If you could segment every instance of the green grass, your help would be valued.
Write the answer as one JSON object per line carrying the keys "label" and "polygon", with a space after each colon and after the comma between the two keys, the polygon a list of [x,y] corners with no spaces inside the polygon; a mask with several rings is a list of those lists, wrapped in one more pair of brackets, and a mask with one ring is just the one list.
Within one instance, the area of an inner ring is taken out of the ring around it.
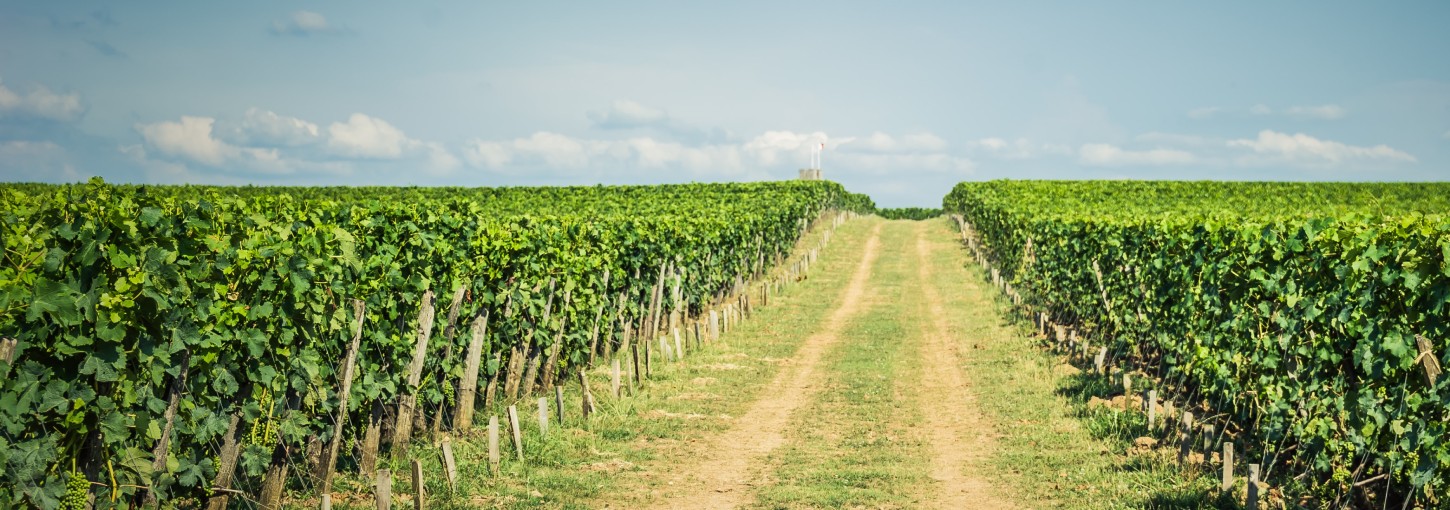
{"label": "green grass", "polygon": [[896,508],[918,506],[923,486],[931,485],[927,475],[927,447],[915,429],[923,419],[908,390],[919,370],[919,343],[905,340],[918,333],[909,316],[902,316],[903,299],[911,295],[907,285],[915,279],[905,258],[886,253],[896,247],[910,245],[910,231],[889,227],[882,230],[882,255],[877,260],[861,315],[849,320],[834,348],[821,360],[826,386],[817,401],[795,413],[786,445],[769,456],[765,467],[773,473],[769,484],[759,488],[754,508]]}

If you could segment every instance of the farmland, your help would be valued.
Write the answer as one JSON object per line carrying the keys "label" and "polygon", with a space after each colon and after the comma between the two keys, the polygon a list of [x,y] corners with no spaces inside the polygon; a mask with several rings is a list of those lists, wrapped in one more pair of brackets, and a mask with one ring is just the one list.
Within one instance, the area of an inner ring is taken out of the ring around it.
{"label": "farmland", "polygon": [[960,184],[945,200],[947,210],[962,215],[968,238],[1026,316],[1044,330],[1066,324],[1082,339],[1071,344],[1127,370],[1145,373],[1154,389],[1179,408],[1211,416],[1184,427],[1190,436],[1206,432],[1215,448],[1228,441],[1243,455],[1260,463],[1265,477],[1278,476],[1337,505],[1366,502],[1390,489],[1432,503],[1450,475],[1450,445],[1445,439],[1447,389],[1434,366],[1446,351],[1429,340],[1450,338],[1450,217],[1450,185],[1420,184],[997,181]]}
{"label": "farmland", "polygon": [[[469,427],[473,406],[548,392],[599,354],[626,348],[651,350],[655,334],[739,298],[747,281],[782,263],[800,236],[829,210],[870,207],[869,200],[828,183],[478,189],[136,187],[95,183],[61,186],[18,185],[3,187],[5,265],[0,270],[0,335],[11,340],[0,381],[0,464],[0,503],[55,508],[63,498],[85,498],[87,482],[96,485],[99,505],[124,507],[147,498],[223,507],[234,489],[272,505],[300,480],[325,487],[344,443],[351,468],[371,473],[389,443],[400,447],[414,437]],[[66,480],[81,480],[80,490],[66,489]]]}
{"label": "farmland", "polygon": [[[79,185],[0,185],[5,257],[0,280],[0,507],[127,508],[153,503],[186,508],[413,508],[841,508],[1236,508],[1253,498],[1270,507],[1440,505],[1446,476],[1445,381],[1429,368],[1446,360],[1450,185],[1426,184],[991,181],[958,184],[936,209],[877,210],[869,199],[826,181],[555,188],[293,188],[129,186],[95,181]],[[1245,483],[1252,464],[1262,485]]]}

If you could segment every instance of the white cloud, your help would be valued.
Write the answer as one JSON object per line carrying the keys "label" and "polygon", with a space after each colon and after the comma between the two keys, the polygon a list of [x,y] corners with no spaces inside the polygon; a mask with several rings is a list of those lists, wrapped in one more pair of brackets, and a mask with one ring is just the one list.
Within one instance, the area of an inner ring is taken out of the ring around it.
{"label": "white cloud", "polygon": [[347,157],[385,159],[395,159],[401,157],[405,151],[419,146],[419,142],[409,138],[399,129],[383,120],[360,113],[353,113],[346,122],[334,122],[328,128],[328,148],[338,155]]}
{"label": "white cloud", "polygon": [[927,149],[945,149],[945,142],[934,135],[920,134],[893,136],[878,133],[865,137],[832,138],[821,132],[782,131],[765,132],[744,142],[691,145],[648,137],[608,140],[583,139],[552,132],[539,132],[527,137],[501,141],[473,140],[462,149],[463,159],[475,167],[498,171],[521,171],[534,167],[543,167],[564,173],[576,173],[589,169],[626,167],[647,170],[685,171],[697,176],[716,175],[767,177],[786,168],[792,169],[805,166],[813,147],[825,144],[824,166],[829,169],[871,174],[892,174],[904,171],[950,172],[965,173],[974,167],[969,159]]}
{"label": "white cloud", "polygon": [[1227,141],[1228,147],[1252,150],[1254,154],[1238,158],[1241,164],[1253,166],[1268,164],[1290,164],[1313,167],[1324,167],[1364,161],[1414,163],[1418,160],[1411,155],[1382,144],[1371,147],[1352,146],[1339,142],[1323,140],[1301,133],[1291,135],[1264,129],[1256,139],[1240,139]]}
{"label": "white cloud", "polygon": [[1343,118],[1346,113],[1345,109],[1337,105],[1329,104],[1331,105],[1311,106],[1296,106],[1286,109],[1284,113],[1290,116],[1305,119],[1332,120]]}
{"label": "white cloud", "polygon": [[319,142],[322,138],[318,125],[298,118],[290,117],[253,107],[249,108],[241,120],[232,122],[219,122],[217,132],[225,141],[241,145],[254,145],[276,147],[295,147]]}
{"label": "white cloud", "polygon": [[[335,165],[310,165],[305,162],[284,157],[277,148],[237,146],[217,138],[214,134],[215,119],[208,117],[181,116],[180,120],[138,124],[134,127],[142,136],[145,144],[161,154],[212,167],[227,169],[239,168],[268,173],[291,173],[303,168],[319,169],[326,168],[336,169]],[[149,156],[143,152],[140,156]]]}
{"label": "white cloud", "polygon": [[216,139],[212,135],[214,118],[183,116],[179,122],[165,121],[148,124],[139,124],[135,127],[142,135],[147,144],[165,154],[179,156],[214,167],[240,155],[240,150],[236,147]]}
{"label": "white cloud", "polygon": [[1079,151],[1079,162],[1086,165],[1103,166],[1160,165],[1186,164],[1195,162],[1197,158],[1191,153],[1182,150],[1164,149],[1154,149],[1141,151],[1125,150],[1116,146],[1107,144],[1083,144]]}
{"label": "white cloud", "polygon": [[1256,115],[1269,115],[1273,113],[1272,109],[1266,105],[1262,104],[1256,104],[1249,109],[1249,113]]}
{"label": "white cloud", "polygon": [[337,33],[340,31],[332,26],[322,14],[309,11],[295,11],[285,20],[274,21],[271,27],[271,32],[275,35],[305,36]]}
{"label": "white cloud", "polygon": [[85,112],[79,97],[76,93],[59,94],[42,85],[35,85],[29,93],[22,94],[10,89],[0,82],[0,117],[40,118],[61,121],[72,121],[77,119]]}
{"label": "white cloud", "polygon": [[429,162],[431,168],[442,173],[446,173],[455,169],[461,166],[460,160],[441,144],[435,142],[426,144],[426,148]]}
{"label": "white cloud", "polygon": [[829,147],[834,147],[840,144],[829,144],[830,138],[823,132],[799,133],[788,131],[768,131],[744,143],[741,147],[742,151],[750,155],[761,165],[775,165],[782,162],[780,157],[784,154],[792,155],[792,161],[800,161],[802,167],[808,161],[810,150],[820,144],[825,144]]}
{"label": "white cloud", "polygon": [[1197,119],[1206,119],[1211,118],[1223,111],[1223,107],[1212,106],[1214,107],[1201,107],[1190,110],[1187,114],[1190,118]]}
{"label": "white cloud", "polygon": [[882,132],[875,132],[866,137],[841,140],[839,146],[844,150],[860,150],[870,152],[888,153],[909,152],[937,152],[944,151],[948,145],[945,140],[929,132],[915,133],[895,137]]}

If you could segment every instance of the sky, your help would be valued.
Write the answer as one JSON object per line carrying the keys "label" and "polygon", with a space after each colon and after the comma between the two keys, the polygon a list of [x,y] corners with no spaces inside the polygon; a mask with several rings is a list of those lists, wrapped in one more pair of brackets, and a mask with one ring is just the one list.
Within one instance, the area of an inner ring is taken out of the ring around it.
{"label": "sky", "polygon": [[753,2],[367,2],[359,1],[143,2],[6,0],[0,3],[0,181],[75,182],[99,175],[111,182],[322,185],[567,185],[778,180],[795,178],[819,147],[824,175],[887,206],[935,206],[957,181],[993,179],[1450,180],[1450,2],[1238,2]]}

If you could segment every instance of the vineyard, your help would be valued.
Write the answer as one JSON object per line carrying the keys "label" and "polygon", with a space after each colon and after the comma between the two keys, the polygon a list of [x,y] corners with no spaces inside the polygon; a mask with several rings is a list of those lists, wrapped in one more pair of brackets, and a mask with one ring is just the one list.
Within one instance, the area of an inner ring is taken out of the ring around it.
{"label": "vineyard", "polygon": [[1066,327],[1087,356],[1145,374],[1149,380],[1133,387],[1163,395],[1202,418],[1184,434],[1204,433],[1212,451],[1225,442],[1262,467],[1262,476],[1332,507],[1350,504],[1381,507],[1385,495],[1427,507],[1444,507],[1450,471],[1450,390],[1438,367],[1450,360],[1450,228],[1450,184],[1409,184],[993,181],[959,184],[944,201],[945,211],[961,216],[965,239],[974,244],[1014,303],[1051,338],[1053,326]]}
{"label": "vineyard", "polygon": [[873,211],[870,200],[825,181],[769,183],[540,188],[266,188],[119,186],[93,181],[82,185],[0,185],[4,262],[0,267],[0,440],[0,507],[79,508],[126,508],[145,500],[221,509],[240,493],[274,504],[289,487],[328,488],[333,469],[370,473],[382,456],[415,438],[471,427],[474,407],[551,391],[599,357],[618,350],[649,349],[655,335],[740,299],[746,283],[775,267],[816,220],[831,210]]}

